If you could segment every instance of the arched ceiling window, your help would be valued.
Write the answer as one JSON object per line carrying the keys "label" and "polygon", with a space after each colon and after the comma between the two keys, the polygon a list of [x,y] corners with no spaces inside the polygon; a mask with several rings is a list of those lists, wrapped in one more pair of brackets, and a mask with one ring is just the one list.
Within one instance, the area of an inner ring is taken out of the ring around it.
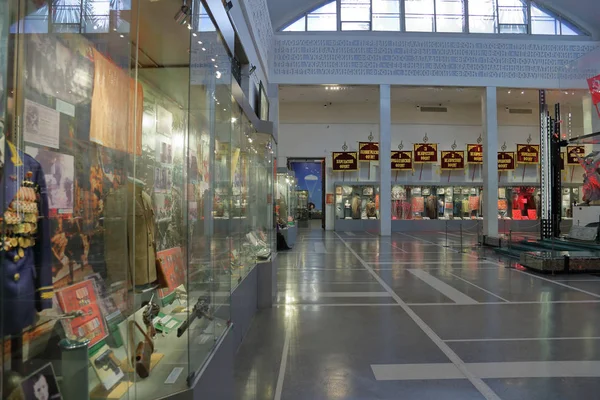
{"label": "arched ceiling window", "polygon": [[513,34],[551,35],[588,35],[585,31],[561,16],[529,0],[345,0],[334,0],[312,11],[303,14],[282,29],[287,32],[310,31],[380,31],[413,32],[467,33]]}

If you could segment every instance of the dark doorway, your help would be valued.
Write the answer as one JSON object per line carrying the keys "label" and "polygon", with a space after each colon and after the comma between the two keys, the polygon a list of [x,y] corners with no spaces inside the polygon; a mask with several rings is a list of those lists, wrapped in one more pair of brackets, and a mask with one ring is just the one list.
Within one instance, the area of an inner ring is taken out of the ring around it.
{"label": "dark doorway", "polygon": [[[301,218],[308,218],[308,226],[310,226],[310,221],[320,219],[322,229],[325,229],[326,214],[325,199],[325,158],[287,158],[288,169],[294,171],[297,184],[296,190],[299,194],[303,191],[308,194],[307,203],[308,211],[307,215]],[[301,220],[298,227],[302,227]]]}

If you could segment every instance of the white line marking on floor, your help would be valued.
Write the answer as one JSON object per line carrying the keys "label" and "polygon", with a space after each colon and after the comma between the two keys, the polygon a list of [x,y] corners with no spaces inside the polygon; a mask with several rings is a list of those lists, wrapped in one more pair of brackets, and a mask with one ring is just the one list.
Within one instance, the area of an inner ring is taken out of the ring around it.
{"label": "white line marking on floor", "polygon": [[[571,301],[526,301],[504,302],[480,302],[476,304],[471,304],[467,306],[482,305],[520,305],[543,304],[593,304],[600,303],[600,300],[575,300]],[[448,303],[407,303],[407,305],[411,307],[416,306],[416,307],[423,306],[464,306],[464,304]]]}
{"label": "white line marking on floor", "polygon": [[340,239],[351,251],[354,255],[371,274],[394,299],[406,313],[419,327],[437,346],[461,372],[477,389],[487,400],[501,400],[485,382],[473,374],[467,369],[465,364],[455,352],[446,344],[442,340],[391,288],[348,244],[336,233]]}
{"label": "white line marking on floor", "polygon": [[352,236],[350,237],[357,236],[352,232],[344,232],[347,236]]}
{"label": "white line marking on floor", "polygon": [[436,364],[403,364],[371,365],[372,370],[377,381],[419,380],[461,379],[465,379],[465,375],[452,363],[440,363]]}
{"label": "white line marking on floor", "polygon": [[[600,361],[547,361],[543,362],[506,362],[472,363],[463,364],[476,379],[539,378],[589,377],[600,377]],[[461,379],[460,372],[456,365],[448,363],[438,364],[401,364],[375,365],[371,366],[377,380],[424,380]],[[498,397],[492,392],[494,396]]]}
{"label": "white line marking on floor", "polygon": [[453,343],[468,342],[466,343],[475,342],[496,342],[531,341],[558,341],[565,340],[569,341],[576,340],[600,340],[600,337],[543,337],[539,338],[495,338],[465,339],[459,339],[445,340],[446,343]]}
{"label": "white line marking on floor", "polygon": [[458,279],[466,283],[475,287],[480,290],[485,292],[505,302],[509,302],[509,300],[507,300],[500,296],[471,282],[455,274],[451,273],[449,273],[449,274]]}
{"label": "white line marking on floor", "polygon": [[288,294],[297,298],[316,297],[328,297],[332,298],[349,297],[363,298],[372,297],[390,297],[390,294],[387,292],[297,292],[292,291],[288,292],[278,292],[278,296],[284,297]]}
{"label": "white line marking on floor", "polygon": [[[409,235],[405,233],[399,233],[401,234],[415,239],[422,242],[431,244],[437,246],[441,248],[447,249],[447,250],[452,252],[461,254],[460,252],[451,248],[450,247],[446,248],[442,245],[423,239],[419,238],[415,236]],[[470,254],[462,253],[464,256],[476,259],[478,259],[478,257]]]}
{"label": "white line marking on floor", "polygon": [[315,247],[315,253],[319,254],[323,254],[327,253],[324,243],[325,242],[320,241],[314,243]]}
{"label": "white line marking on floor", "polygon": [[284,380],[287,366],[287,362],[289,351],[291,336],[291,329],[288,325],[291,323],[291,319],[287,319],[286,323],[288,324],[285,335],[284,344],[282,352],[282,356],[279,370],[276,388],[275,393],[274,400],[281,400]]}
{"label": "white line marking on floor", "polygon": [[332,303],[305,304],[301,304],[293,303],[295,304],[279,303],[275,303],[276,308],[288,306],[302,307],[303,309],[317,307],[387,307],[391,306],[395,307],[399,307],[400,305],[396,303],[338,303],[340,304]]}
{"label": "white line marking on floor", "polygon": [[469,297],[463,293],[451,286],[423,270],[417,269],[408,269],[409,272],[426,283],[430,286],[438,291],[453,301],[457,304],[466,305],[479,303],[477,301]]}
{"label": "white line marking on floor", "polygon": [[592,296],[596,298],[600,298],[600,295],[581,289],[572,286],[553,280],[542,277],[526,271],[524,271],[517,269],[508,269],[511,271],[515,271],[538,279],[558,285],[564,287]]}
{"label": "white line marking on floor", "polygon": [[[461,265],[470,264],[491,264],[495,265],[495,262],[485,261],[471,261],[467,260],[463,261],[432,261],[415,260],[411,261],[392,261],[372,262],[368,262],[369,265],[393,265],[397,264],[402,265],[412,265],[423,262],[428,264],[435,265],[448,265],[457,264]],[[497,267],[493,267],[493,269],[497,269]]]}

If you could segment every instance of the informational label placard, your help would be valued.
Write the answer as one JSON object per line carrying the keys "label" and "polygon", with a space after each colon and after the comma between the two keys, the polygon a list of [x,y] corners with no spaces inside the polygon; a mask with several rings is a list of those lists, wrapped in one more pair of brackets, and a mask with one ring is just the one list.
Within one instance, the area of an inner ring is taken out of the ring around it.
{"label": "informational label placard", "polygon": [[438,162],[438,145],[430,143],[415,143],[414,146],[414,163],[434,163]]}
{"label": "informational label placard", "polygon": [[413,151],[391,151],[391,169],[396,171],[405,170],[413,170]]}
{"label": "informational label placard", "polygon": [[333,152],[332,156],[333,166],[333,171],[338,172],[358,171],[358,152]]}
{"label": "informational label placard", "polygon": [[441,170],[460,170],[464,169],[465,165],[465,158],[464,151],[441,151]]}
{"label": "informational label placard", "polygon": [[467,163],[470,164],[483,164],[483,145],[481,144],[468,144],[467,147]]}
{"label": "informational label placard", "polygon": [[59,148],[60,118],[60,113],[53,109],[26,99],[25,98],[24,121],[24,138],[27,142],[57,149]]}
{"label": "informational label placard", "polygon": [[367,142],[359,142],[359,161],[379,161],[379,143]]}
{"label": "informational label placard", "polygon": [[523,144],[517,144],[517,162],[520,164],[539,164],[540,147],[539,145]]}
{"label": "informational label placard", "polygon": [[566,153],[562,152],[560,154],[560,170],[563,171],[566,169],[565,160],[565,154]]}
{"label": "informational label placard", "polygon": [[567,146],[567,164],[570,165],[579,165],[579,163],[578,158],[582,158],[585,157],[585,146]]}
{"label": "informational label placard", "polygon": [[515,170],[516,165],[515,158],[515,153],[513,152],[499,152],[498,155],[498,171],[510,171]]}

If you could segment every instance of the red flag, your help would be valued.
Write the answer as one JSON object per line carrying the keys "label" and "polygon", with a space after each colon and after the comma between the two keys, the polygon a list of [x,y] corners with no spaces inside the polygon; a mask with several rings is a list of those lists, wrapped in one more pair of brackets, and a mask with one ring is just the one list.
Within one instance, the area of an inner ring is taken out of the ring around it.
{"label": "red flag", "polygon": [[587,79],[588,84],[590,93],[592,97],[592,100],[594,105],[598,105],[600,102],[600,75],[597,75],[597,76]]}

